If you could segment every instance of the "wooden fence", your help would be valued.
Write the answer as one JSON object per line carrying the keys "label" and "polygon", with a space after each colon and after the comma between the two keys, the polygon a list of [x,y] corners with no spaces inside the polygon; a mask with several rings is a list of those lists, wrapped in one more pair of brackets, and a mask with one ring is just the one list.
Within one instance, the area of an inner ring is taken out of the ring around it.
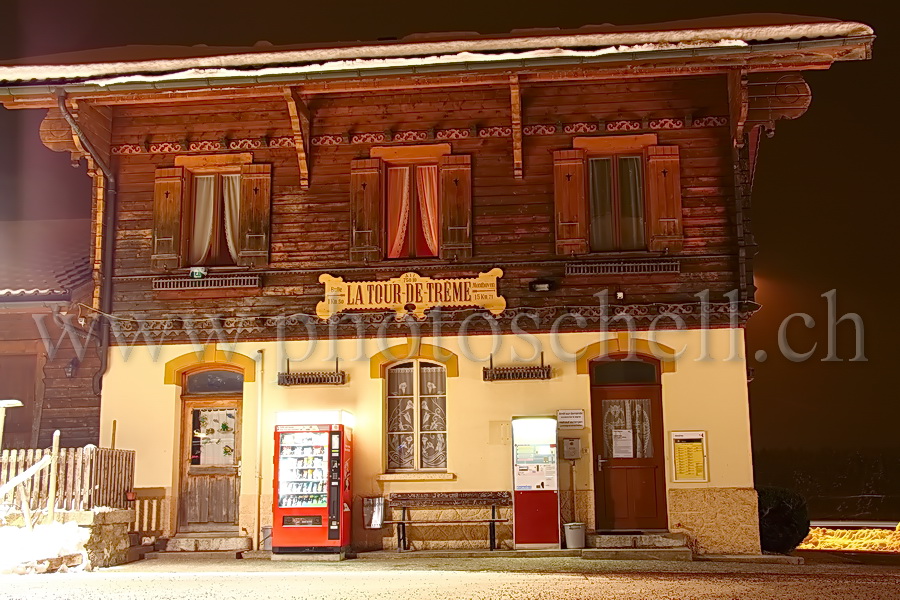
{"label": "wooden fence", "polygon": [[[135,451],[101,448],[88,446],[83,448],[61,448],[59,456],[55,508],[59,510],[90,510],[96,507],[132,508],[126,498],[126,492],[133,491],[135,456]],[[51,449],[7,449],[0,452],[0,486],[51,453]],[[46,509],[49,484],[49,469],[44,469],[23,485],[29,505],[32,510]],[[11,492],[0,498],[0,504],[19,506],[18,494]]]}

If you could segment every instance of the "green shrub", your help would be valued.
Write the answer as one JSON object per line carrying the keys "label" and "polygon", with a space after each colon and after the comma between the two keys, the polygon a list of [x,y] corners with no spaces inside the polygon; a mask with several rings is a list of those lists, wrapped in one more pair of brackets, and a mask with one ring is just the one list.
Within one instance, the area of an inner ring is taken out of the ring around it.
{"label": "green shrub", "polygon": [[758,487],[758,510],[761,548],[765,552],[771,552],[785,554],[789,553],[797,547],[804,539],[808,535],[810,526],[807,504],[804,498],[798,493],[788,489],[775,487]]}

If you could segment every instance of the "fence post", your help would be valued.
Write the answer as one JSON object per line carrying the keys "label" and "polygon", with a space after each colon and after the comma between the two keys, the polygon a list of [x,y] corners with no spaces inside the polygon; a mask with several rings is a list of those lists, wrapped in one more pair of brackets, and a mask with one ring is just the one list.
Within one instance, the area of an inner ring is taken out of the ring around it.
{"label": "fence post", "polygon": [[56,430],[53,435],[49,481],[48,500],[48,522],[53,523],[55,516],[56,493],[57,485],[57,475],[60,435],[60,431]]}

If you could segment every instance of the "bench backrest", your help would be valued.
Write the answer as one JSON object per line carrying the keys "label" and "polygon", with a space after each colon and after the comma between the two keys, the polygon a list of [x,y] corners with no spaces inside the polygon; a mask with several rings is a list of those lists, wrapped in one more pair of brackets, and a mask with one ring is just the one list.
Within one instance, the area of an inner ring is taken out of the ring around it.
{"label": "bench backrest", "polygon": [[510,506],[512,502],[512,493],[507,491],[499,492],[442,492],[408,493],[390,493],[389,502],[391,506],[398,507],[466,506]]}

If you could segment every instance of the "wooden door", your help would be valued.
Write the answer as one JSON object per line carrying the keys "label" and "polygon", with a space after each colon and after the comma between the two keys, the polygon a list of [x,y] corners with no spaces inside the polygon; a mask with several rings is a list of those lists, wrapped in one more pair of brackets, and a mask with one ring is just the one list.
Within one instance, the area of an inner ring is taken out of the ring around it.
{"label": "wooden door", "polygon": [[237,532],[238,520],[241,415],[240,410],[240,398],[228,399],[184,399],[182,437],[182,470],[178,520],[180,532]]}
{"label": "wooden door", "polygon": [[664,447],[660,385],[614,385],[591,387],[591,398],[595,480],[595,500],[597,530],[663,530],[667,528]]}
{"label": "wooden door", "polygon": [[39,425],[37,421],[37,406],[35,395],[38,360],[36,355],[0,355],[0,399],[13,399],[21,401],[23,406],[6,409],[4,429],[0,443],[0,448],[27,448],[36,446]]}

